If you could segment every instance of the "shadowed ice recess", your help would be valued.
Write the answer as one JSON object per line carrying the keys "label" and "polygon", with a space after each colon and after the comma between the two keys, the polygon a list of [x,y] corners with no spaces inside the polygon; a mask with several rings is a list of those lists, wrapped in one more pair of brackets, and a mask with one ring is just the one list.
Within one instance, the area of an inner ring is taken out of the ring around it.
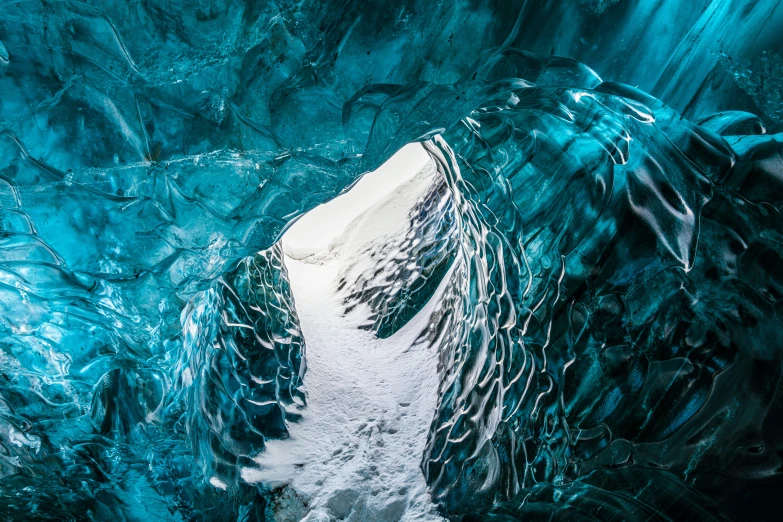
{"label": "shadowed ice recess", "polygon": [[[783,440],[781,315],[783,247],[783,11],[778,0],[470,0],[449,2],[349,0],[90,0],[0,1],[0,518],[11,520],[439,520],[772,520],[781,511]],[[309,211],[342,195],[413,141],[428,157],[404,173],[410,180],[388,194],[369,197],[359,221],[339,222],[344,229],[284,253],[282,235]]]}

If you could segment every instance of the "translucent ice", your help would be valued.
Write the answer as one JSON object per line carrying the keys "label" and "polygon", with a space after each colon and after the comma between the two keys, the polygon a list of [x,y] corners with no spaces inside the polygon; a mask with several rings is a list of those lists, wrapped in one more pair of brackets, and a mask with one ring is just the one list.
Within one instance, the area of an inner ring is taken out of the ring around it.
{"label": "translucent ice", "polygon": [[[427,2],[211,0],[131,2],[3,1],[0,11],[0,510],[4,518],[123,520],[273,520],[280,502],[307,509],[293,492],[246,480],[270,439],[283,444],[306,406],[304,344],[278,241],[288,226],[305,212],[337,196],[407,143],[421,140],[434,161],[439,179],[410,213],[406,239],[370,249],[378,269],[347,265],[342,274],[344,305],[370,304],[369,329],[389,338],[428,303],[436,309],[428,340],[439,353],[441,384],[421,469],[442,514],[476,520],[594,519],[769,518],[779,510],[781,451],[781,344],[783,157],[780,81],[783,12],[776,1],[502,1]],[[447,286],[437,303],[429,302],[446,277]]]}

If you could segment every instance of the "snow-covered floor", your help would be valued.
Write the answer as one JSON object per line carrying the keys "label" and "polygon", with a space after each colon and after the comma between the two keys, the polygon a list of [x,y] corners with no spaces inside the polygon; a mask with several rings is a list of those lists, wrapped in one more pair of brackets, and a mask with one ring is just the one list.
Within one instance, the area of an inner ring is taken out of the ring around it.
{"label": "snow-covered floor", "polygon": [[278,512],[282,520],[328,521],[335,520],[391,522],[444,520],[436,514],[429,496],[420,465],[427,436],[436,406],[438,381],[436,352],[427,344],[414,341],[428,327],[433,307],[439,300],[442,287],[430,302],[411,322],[390,338],[381,340],[372,332],[357,328],[369,317],[369,308],[358,306],[347,317],[337,292],[337,276],[340,263],[362,248],[360,243],[379,239],[377,234],[368,234],[360,224],[376,218],[370,225],[375,232],[405,233],[407,214],[416,198],[432,183],[432,168],[390,194],[354,221],[332,254],[311,256],[305,261],[285,258],[306,344],[307,372],[304,379],[307,402],[301,422],[290,424],[290,439],[269,442],[265,450],[256,460],[261,468],[244,478],[287,487],[306,507],[295,501],[289,513]]}

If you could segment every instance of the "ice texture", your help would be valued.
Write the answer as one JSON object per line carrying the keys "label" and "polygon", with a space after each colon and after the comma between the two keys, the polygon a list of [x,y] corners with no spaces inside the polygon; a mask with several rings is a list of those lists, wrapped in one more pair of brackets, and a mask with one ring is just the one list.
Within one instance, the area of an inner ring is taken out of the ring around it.
{"label": "ice texture", "polygon": [[783,157],[780,80],[783,13],[777,0],[547,1],[482,0],[439,2],[207,0],[6,1],[0,4],[0,515],[7,519],[82,520],[274,520],[282,502],[307,510],[292,490],[250,480],[269,440],[282,445],[306,407],[304,344],[278,241],[288,226],[305,212],[337,196],[407,143],[421,141],[432,157],[440,179],[410,215],[410,238],[374,250],[378,269],[343,272],[345,305],[370,303],[372,331],[389,338],[428,303],[436,309],[428,340],[439,353],[440,389],[420,467],[441,514],[469,520],[772,519],[781,510],[781,344]]}

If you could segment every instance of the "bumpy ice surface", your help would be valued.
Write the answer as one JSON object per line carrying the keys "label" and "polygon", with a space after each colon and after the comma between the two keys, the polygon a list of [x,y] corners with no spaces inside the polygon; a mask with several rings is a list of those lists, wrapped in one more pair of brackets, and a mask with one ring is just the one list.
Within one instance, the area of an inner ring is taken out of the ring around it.
{"label": "bumpy ice surface", "polygon": [[297,510],[310,517],[355,517],[351,501],[307,513],[319,497],[309,483],[261,481],[264,459],[308,426],[305,344],[279,240],[295,218],[341,193],[407,143],[422,142],[438,175],[409,213],[404,232],[362,250],[378,267],[347,261],[336,273],[340,313],[366,312],[366,331],[389,340],[426,315],[429,326],[409,344],[437,352],[437,390],[418,459],[427,495],[441,515],[464,520],[708,520],[771,518],[779,512],[782,451],[781,348],[783,149],[781,94],[783,11],[775,0],[610,0],[428,2],[211,0],[7,1],[0,8],[0,513],[7,518],[122,520],[281,520]]}

